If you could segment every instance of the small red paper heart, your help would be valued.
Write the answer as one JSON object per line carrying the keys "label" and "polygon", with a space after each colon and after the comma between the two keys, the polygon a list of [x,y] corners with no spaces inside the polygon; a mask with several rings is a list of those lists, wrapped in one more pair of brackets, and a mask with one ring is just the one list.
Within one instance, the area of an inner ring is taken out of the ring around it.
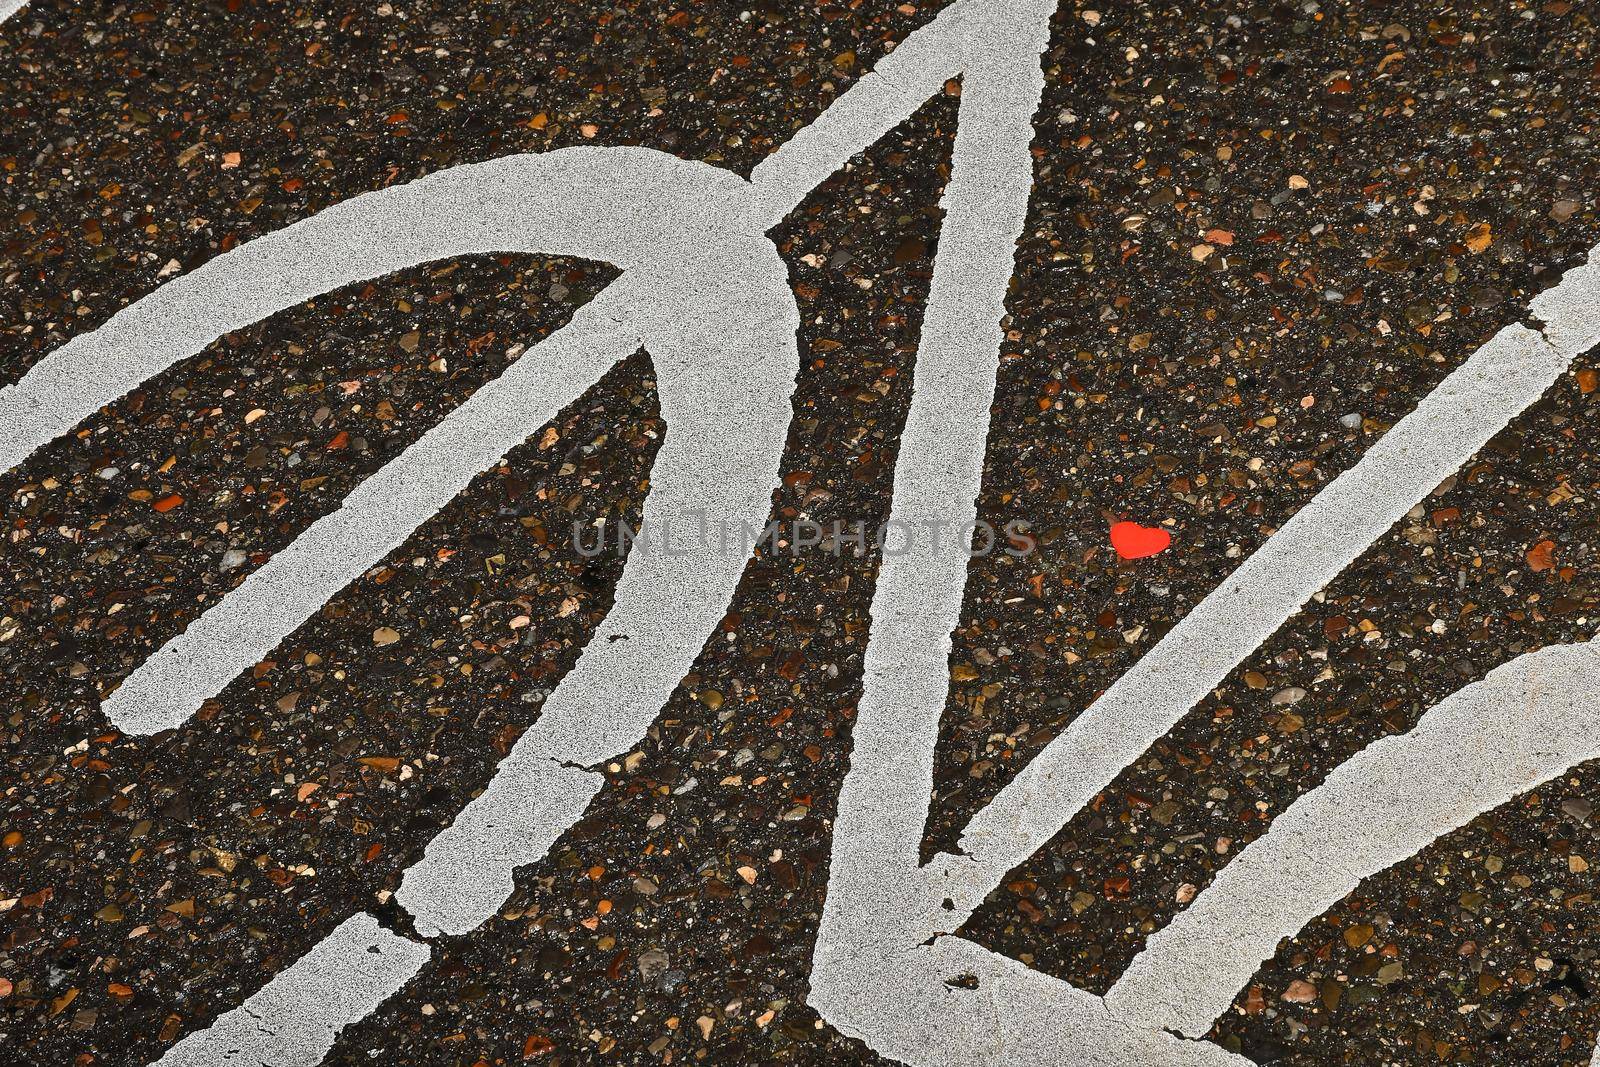
{"label": "small red paper heart", "polygon": [[1171,534],[1162,528],[1147,528],[1129,520],[1113,524],[1110,530],[1110,540],[1118,555],[1127,560],[1140,559],[1160,553],[1170,546]]}

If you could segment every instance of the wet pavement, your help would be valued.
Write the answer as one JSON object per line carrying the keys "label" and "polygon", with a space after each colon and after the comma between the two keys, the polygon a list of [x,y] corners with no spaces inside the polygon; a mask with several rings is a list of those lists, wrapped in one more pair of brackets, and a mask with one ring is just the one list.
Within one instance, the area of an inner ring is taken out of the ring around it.
{"label": "wet pavement", "polygon": [[[599,519],[637,523],[656,451],[669,436],[648,351],[628,358],[175,732],[132,738],[108,725],[99,701],[138,664],[618,277],[615,266],[567,257],[465,256],[348,287],[223,337],[0,475],[7,522],[0,574],[0,671],[9,691],[0,759],[0,1064],[146,1064],[238,1004],[358,911],[409,933],[394,896],[402,873],[489,779],[609,610],[624,560],[581,552],[574,531]],[[990,523],[1030,522],[1038,550],[975,558],[955,636],[924,855],[938,854],[1019,769],[1284,523],[1599,241],[1595,16],[1581,4],[1063,4],[1053,23],[1033,147],[1035,188],[1018,253],[979,507]],[[642,145],[746,174],[944,5],[892,2],[329,4],[34,2],[0,27],[0,382],[14,383],[50,352],[200,263],[342,200],[461,163],[576,146]],[[847,772],[880,555],[766,549],[751,563],[715,636],[639,744],[606,764],[602,791],[485,926],[433,941],[433,958],[397,995],[337,1037],[328,1064],[890,1063],[807,1006],[839,792]],[[960,934],[1095,995],[1278,814],[1370,742],[1410,730],[1433,704],[1524,653],[1594,633],[1599,462],[1591,447],[1600,364],[1587,356],[1342,574],[988,898]],[[1595,764],[1583,763],[1384,870],[1279,946],[1208,1036],[1259,1064],[1588,1064],[1600,1026]],[[888,517],[964,87],[954,78],[773,228],[800,312],[800,365],[773,519],[877,526]],[[1142,560],[1120,556],[1107,531],[1124,519],[1168,532],[1171,544]]]}

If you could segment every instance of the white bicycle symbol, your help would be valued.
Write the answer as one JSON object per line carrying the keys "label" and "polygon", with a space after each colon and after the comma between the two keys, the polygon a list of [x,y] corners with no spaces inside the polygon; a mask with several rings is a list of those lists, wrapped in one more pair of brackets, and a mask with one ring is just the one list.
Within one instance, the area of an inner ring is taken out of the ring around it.
{"label": "white bicycle symbol", "polygon": [[[254,573],[105,698],[104,712],[128,734],[176,727],[487,469],[641,345],[655,360],[669,434],[652,473],[646,523],[712,511],[757,526],[765,519],[786,433],[797,366],[797,313],[777,251],[764,235],[813,187],[960,76],[960,118],[940,244],[896,472],[891,522],[961,528],[975,519],[1007,290],[1029,198],[1033,128],[1053,0],[956,0],[745,179],[643,148],[570,149],[465,166],[354,199],[219,256],[54,352],[0,395],[0,468],[8,468],[147,379],[229,332],[334,289],[432,260],[488,251],[580,256],[624,268],[619,280]],[[832,1026],[907,1064],[1194,1065],[1249,1063],[1201,1039],[1275,947],[1370,876],[1492,808],[1600,753],[1600,653],[1585,643],[1522,655],[1433,707],[1410,733],[1375,742],[1289,808],[1148,945],[1104,998],[1092,995],[953,934],[1015,865],[1026,860],[1306,602],[1600,340],[1600,255],[1533,302],[1544,328],[1506,327],[1281,529],[1051,743],[966,826],[958,852],[919,862],[951,645],[966,585],[965,559],[921,546],[882,558],[850,770],[839,798],[825,910],[814,954],[810,1002]],[[706,552],[629,555],[611,613],[491,782],[405,875],[398,897],[424,935],[472,931],[510,895],[512,870],[537,860],[580,815],[604,780],[593,768],[637,743],[726,611],[745,561]],[[170,1048],[161,1064],[224,1065],[271,1049],[276,1064],[318,1064],[337,1036],[421,970],[430,948],[355,915],[236,1010]]]}

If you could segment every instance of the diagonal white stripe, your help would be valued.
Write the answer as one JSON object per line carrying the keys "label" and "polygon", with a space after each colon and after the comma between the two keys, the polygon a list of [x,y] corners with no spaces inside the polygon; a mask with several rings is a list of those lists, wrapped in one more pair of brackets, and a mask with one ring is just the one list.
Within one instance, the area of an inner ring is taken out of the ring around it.
{"label": "diagonal white stripe", "polygon": [[159,1067],[315,1067],[329,1051],[341,1030],[366,1016],[419,972],[431,957],[431,948],[384,930],[372,916],[360,913],[346,921],[237,1008],[221,1016],[210,1027],[191,1033],[161,1056]]}
{"label": "diagonal white stripe", "polygon": [[1278,944],[1357,887],[1362,880],[1418,852],[1443,835],[1586,760],[1600,756],[1600,647],[1583,644],[1548,647],[1505,664],[1431,708],[1411,732],[1378,740],[1339,767],[1275,819],[1268,833],[1243,849],[1194,903],[1154,936],[1106,996],[1107,1006],[1131,1024],[1170,1028],[1194,1037],[1203,1036]]}
{"label": "diagonal white stripe", "polygon": [[1571,362],[1531,329],[1513,325],[1505,328],[1474,354],[1346,471],[1320,492],[1028,764],[967,826],[961,842],[971,866],[956,866],[965,900],[980,902],[1012,868],[1045,845],[1066,822],[1216,687],[1229,673],[1304,604],[1547,389]]}
{"label": "diagonal white stripe", "polygon": [[638,350],[639,337],[620,323],[621,312],[637,294],[626,275],[576,313],[572,320],[525,354],[394,459],[355,488],[337,510],[316,521],[208,611],[139,666],[103,703],[102,709],[114,725],[128,734],[149,734],[179,726],[242,672],[260,661],[287,636],[313,616],[331,597],[397,547],[471,482],[587,390],[611,365]]}

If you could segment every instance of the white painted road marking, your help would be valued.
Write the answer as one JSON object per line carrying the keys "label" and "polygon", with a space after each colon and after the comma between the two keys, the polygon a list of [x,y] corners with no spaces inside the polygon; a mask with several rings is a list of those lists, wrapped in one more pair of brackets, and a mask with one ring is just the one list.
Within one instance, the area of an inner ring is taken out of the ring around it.
{"label": "white painted road marking", "polygon": [[[575,149],[463,167],[353,200],[219,257],[65,345],[0,395],[0,466],[8,466],[218,335],[346,283],[433,259],[492,250],[581,256],[622,266],[624,277],[375,477],[128,679],[105,708],[131,731],[173,726],[273,645],[617,359],[644,345],[656,361],[669,437],[653,472],[647,522],[703,508],[756,523],[765,517],[789,414],[797,317],[777,253],[762,235],[816,184],[960,75],[961,111],[944,224],[896,473],[892,521],[960,526],[975,516],[1006,294],[1031,182],[1030,142],[1053,0],[958,1],[912,36],[752,174],[752,181],[643,149]],[[970,821],[959,853],[919,864],[951,643],[965,588],[965,560],[913,551],[883,558],[850,773],[840,798],[825,913],[815,952],[811,1002],[831,1024],[910,1064],[1203,1065],[1246,1062],[1198,1037],[1272,948],[1362,879],[1511,796],[1600,751],[1600,718],[1588,709],[1600,656],[1585,645],[1532,653],[1438,704],[1410,734],[1372,745],[1299,800],[1140,956],[1107,998],[1098,998],[951,934],[1013,865],[1026,859],[1327,582],[1547,388],[1600,334],[1600,261],[1592,259],[1530,305],[1541,328],[1507,327],[1291,520]],[[505,900],[514,866],[537,860],[580,814],[603,780],[592,767],[635,743],[689,666],[732,595],[743,561],[692,564],[636,553],[626,564],[614,611],[490,784],[407,874],[400,894],[423,932],[471,930]],[[356,915],[242,1006],[174,1046],[163,1064],[227,1064],[286,1048],[292,1065],[317,1063],[339,1032],[419,971],[429,950]],[[1470,753],[1478,777],[1427,788],[1407,767],[1465,762]],[[1406,804],[1373,805],[1377,787],[1403,790]]]}
{"label": "white painted road marking", "polygon": [[324,1058],[343,1028],[367,1015],[420,971],[432,954],[428,947],[383,929],[371,916],[360,914],[345,921],[303,957],[277,975],[238,1008],[224,1015],[212,1027],[190,1034],[167,1051],[158,1064],[165,1067],[314,1067]]}
{"label": "white painted road marking", "polygon": [[1600,756],[1600,648],[1587,644],[1547,647],[1504,664],[1430,709],[1411,732],[1377,740],[1342,765],[1275,819],[1267,833],[1244,848],[1195,901],[1150,939],[1105,998],[1109,1009],[1131,1022],[1202,1037],[1276,947],[1357,887],[1362,880],[1421,851],[1439,837],[1584,761]]}
{"label": "white painted road marking", "polygon": [[1215,688],[1272,633],[1540,395],[1567,369],[1569,362],[1533,330],[1517,325],[1506,327],[1465,362],[1363,455],[1357,464],[1324,488],[1044,749],[969,823],[960,842],[967,856],[952,858],[952,892],[964,907],[975,907],[1016,866],[1046,844],[1070,819]]}

